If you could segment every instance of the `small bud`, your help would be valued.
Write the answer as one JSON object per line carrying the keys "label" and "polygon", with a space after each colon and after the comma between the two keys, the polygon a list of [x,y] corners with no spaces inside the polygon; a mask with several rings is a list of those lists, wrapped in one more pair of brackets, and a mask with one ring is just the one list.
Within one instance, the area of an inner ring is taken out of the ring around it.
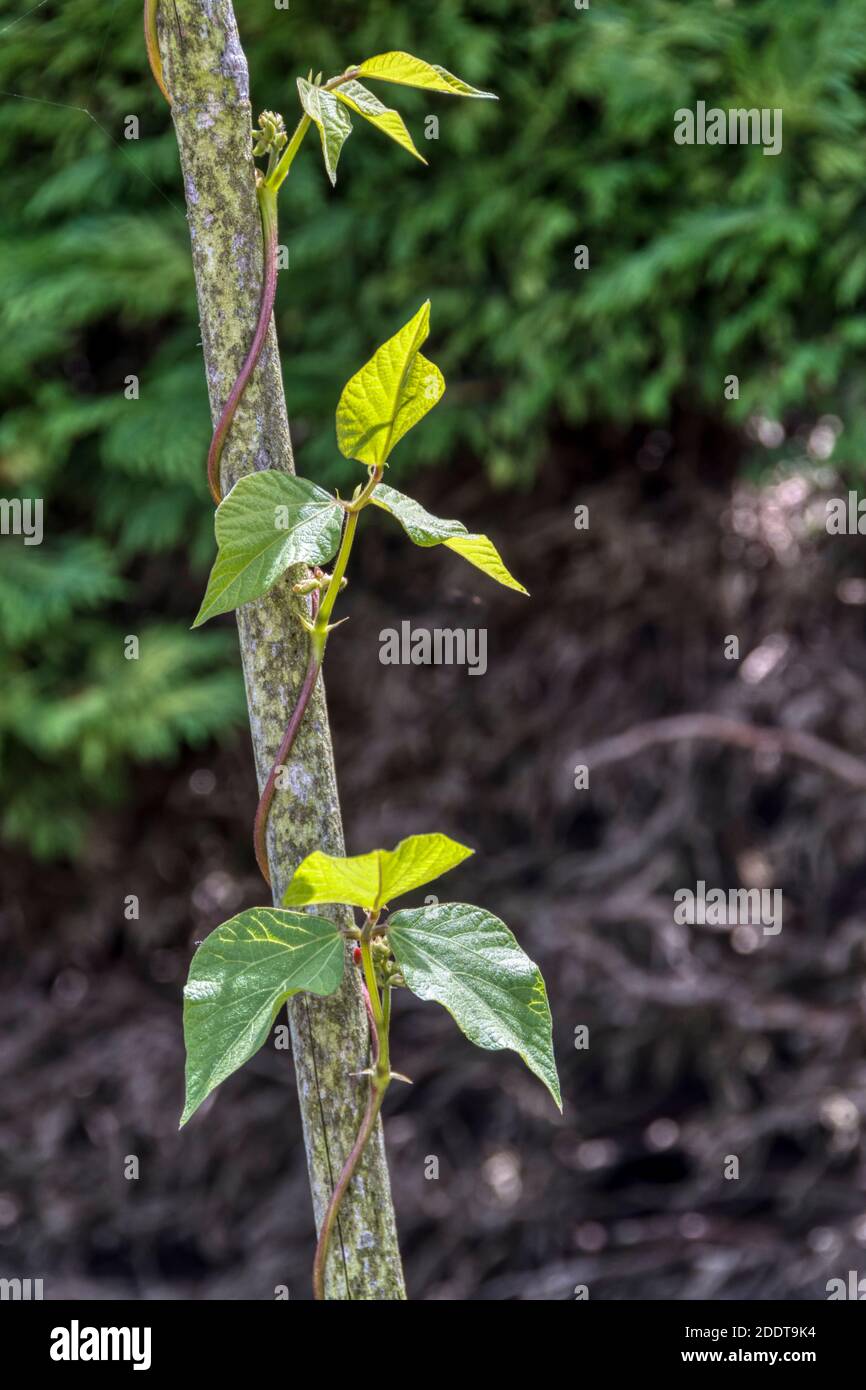
{"label": "small bud", "polygon": [[283,118],[280,114],[269,111],[263,111],[259,118],[259,128],[252,131],[252,135],[255,142],[253,150],[254,157],[259,157],[272,151],[276,152],[283,148],[288,141]]}
{"label": "small bud", "polygon": [[362,961],[362,952],[360,947],[356,945],[353,949],[353,960],[356,965],[360,965]]}

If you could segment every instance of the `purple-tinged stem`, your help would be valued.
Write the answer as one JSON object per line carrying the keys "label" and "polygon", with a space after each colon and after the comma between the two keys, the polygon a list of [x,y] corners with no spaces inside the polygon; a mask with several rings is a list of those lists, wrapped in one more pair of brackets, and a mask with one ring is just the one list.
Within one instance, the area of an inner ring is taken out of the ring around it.
{"label": "purple-tinged stem", "polygon": [[361,1127],[335,1187],[322,1223],[313,1266],[313,1285],[314,1299],[321,1300],[325,1299],[324,1284],[325,1265],[332,1231],[337,1219],[342,1200],[375,1126],[384,1097],[384,1092],[376,1087],[371,1080],[366,1110]]}
{"label": "purple-tinged stem", "polygon": [[[254,823],[254,845],[257,862],[266,881],[271,887],[266,848],[266,833],[268,817],[280,768],[285,762],[292,747],[321,668],[328,633],[332,626],[329,621],[345,572],[352,547],[360,509],[381,476],[382,469],[372,469],[370,481],[348,510],[338,553],[324,598],[319,590],[313,590],[311,597],[312,615],[307,669],[297,701],[260,799]],[[318,579],[324,578],[321,569],[313,572]]]}
{"label": "purple-tinged stem", "polygon": [[[337,1222],[342,1201],[373,1132],[390,1079],[390,1064],[386,1057],[385,1076],[380,1069],[382,1043],[387,1046],[388,1019],[378,1020],[366,983],[361,983],[370,1024],[371,1044],[371,1073],[367,1103],[360,1128],[333,1191],[321,1225],[313,1266],[313,1291],[315,1300],[322,1301],[325,1297],[324,1283],[325,1269],[332,1232]],[[365,968],[369,960],[369,946],[365,943],[362,948],[366,955]]]}
{"label": "purple-tinged stem", "polygon": [[[269,814],[279,772],[289,756],[315,686],[322,663],[322,649],[310,640],[307,667],[299,695],[259,800],[254,822],[254,844],[256,861],[269,888],[271,883],[267,854],[266,835]],[[316,619],[320,594],[314,590],[311,596],[312,622]]]}
{"label": "purple-tinged stem", "polygon": [[263,232],[264,254],[264,271],[258,318],[252,342],[243,364],[226,401],[214,431],[208,454],[207,473],[210,489],[214,502],[218,505],[222,499],[220,475],[220,463],[224,442],[245,389],[259,358],[266,338],[275,299],[277,279],[277,192],[259,179],[257,189]]}

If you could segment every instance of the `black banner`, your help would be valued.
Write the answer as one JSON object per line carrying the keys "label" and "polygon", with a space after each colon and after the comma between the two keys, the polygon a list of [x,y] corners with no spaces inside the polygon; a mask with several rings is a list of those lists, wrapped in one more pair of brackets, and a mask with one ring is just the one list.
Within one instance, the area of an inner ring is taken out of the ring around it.
{"label": "black banner", "polygon": [[[331,1376],[336,1358],[357,1356],[364,1324],[354,1322],[355,1313],[297,1303],[136,1302],[78,1303],[6,1301],[0,1304],[0,1325],[8,1363],[64,1380],[76,1375],[91,1378],[101,1370],[143,1376],[189,1371],[225,1375],[280,1369],[291,1375],[296,1357],[318,1356]],[[561,1310],[550,1326],[561,1350],[563,1335],[571,1339],[578,1359],[574,1368],[665,1373],[674,1368],[726,1367],[803,1368],[826,1374],[855,1365],[865,1328],[861,1311],[840,1302],[802,1303],[627,1303],[583,1301]],[[521,1331],[512,1311],[502,1337],[484,1312],[471,1337],[477,1356],[482,1342],[494,1366]],[[385,1322],[379,1312],[373,1334],[378,1351],[418,1329],[413,1309],[394,1308]],[[449,1314],[440,1309],[421,1315],[425,1331],[423,1373],[428,1381],[436,1354],[429,1339],[429,1327],[449,1326]],[[349,1336],[318,1342],[322,1328],[334,1329],[333,1317]],[[454,1344],[440,1342],[442,1362],[453,1366]],[[528,1332],[535,1331],[534,1311],[520,1314]]]}

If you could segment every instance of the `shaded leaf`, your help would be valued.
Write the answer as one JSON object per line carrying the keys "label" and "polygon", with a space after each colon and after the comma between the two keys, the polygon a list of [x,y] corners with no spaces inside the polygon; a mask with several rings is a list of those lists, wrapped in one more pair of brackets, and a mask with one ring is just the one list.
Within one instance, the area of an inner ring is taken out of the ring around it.
{"label": "shaded leaf", "polygon": [[241,477],[214,513],[218,552],[194,628],[220,613],[227,612],[266,593],[290,566],[300,563],[319,565],[331,559],[339,547],[343,518],[342,510],[329,494],[311,482],[273,469]]}
{"label": "shaded leaf", "polygon": [[297,83],[302,107],[317,127],[320,137],[325,167],[332,185],[336,184],[336,170],[342,148],[352,129],[351,120],[346,109],[336,98],[333,92],[328,92],[299,77]]}
{"label": "shaded leaf", "polygon": [[254,908],[240,914],[212,931],[193,956],[184,995],[184,1033],[186,1048],[186,1098],[181,1127],[216,1086],[248,1060],[265,1043],[278,1010],[287,998],[303,990],[319,995],[330,995],[340,986],[344,967],[344,942],[338,926],[326,919],[276,908]]}
{"label": "shaded leaf", "polygon": [[482,1048],[515,1050],[534,1074],[545,1084],[561,1111],[562,1103],[552,1043],[552,1022],[545,985],[538,967],[529,959],[505,924],[487,911],[467,904],[442,904],[397,912],[388,921],[388,940],[408,986],[419,998],[441,1002],[467,1037]]}

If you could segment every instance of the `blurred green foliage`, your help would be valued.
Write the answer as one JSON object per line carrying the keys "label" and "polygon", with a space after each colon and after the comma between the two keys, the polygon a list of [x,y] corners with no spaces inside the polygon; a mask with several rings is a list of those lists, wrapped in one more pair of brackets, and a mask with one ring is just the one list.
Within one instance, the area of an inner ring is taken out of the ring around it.
{"label": "blurred green foliage", "polygon": [[[432,350],[450,385],[442,407],[394,463],[400,473],[457,455],[478,460],[496,485],[529,486],[552,426],[665,421],[680,401],[714,418],[832,412],[843,420],[846,459],[856,461],[866,440],[866,407],[859,359],[865,342],[866,22],[861,0],[629,0],[576,10],[572,0],[441,0],[434,6],[324,1],[277,10],[272,0],[235,0],[255,103],[296,117],[295,76],[312,68],[329,74],[382,49],[407,48],[502,96],[498,107],[388,88],[431,164],[426,170],[358,121],[332,193],[311,139],[281,196],[281,237],[291,256],[279,286],[278,319],[299,469],[328,485],[349,480],[335,447],[333,412],[342,384],[427,295],[433,299]],[[37,548],[0,536],[0,741],[3,833],[45,855],[76,850],[93,807],[122,794],[124,770],[133,760],[170,755],[183,740],[205,739],[241,718],[243,700],[230,633],[188,634],[196,603],[175,590],[188,560],[197,592],[214,546],[203,464],[210,432],[178,164],[170,119],[146,67],[139,0],[97,6],[92,0],[6,0],[0,20],[0,404],[0,493],[45,498],[45,542]],[[784,108],[784,151],[774,159],[751,147],[675,146],[673,111],[702,99],[710,105]],[[740,401],[725,403],[721,384],[730,372],[740,376]],[[141,660],[123,659],[125,633],[140,634]],[[574,248],[589,246],[590,270],[575,270]],[[140,378],[139,400],[124,396],[127,375]],[[139,139],[124,138],[129,115],[139,117]]]}

